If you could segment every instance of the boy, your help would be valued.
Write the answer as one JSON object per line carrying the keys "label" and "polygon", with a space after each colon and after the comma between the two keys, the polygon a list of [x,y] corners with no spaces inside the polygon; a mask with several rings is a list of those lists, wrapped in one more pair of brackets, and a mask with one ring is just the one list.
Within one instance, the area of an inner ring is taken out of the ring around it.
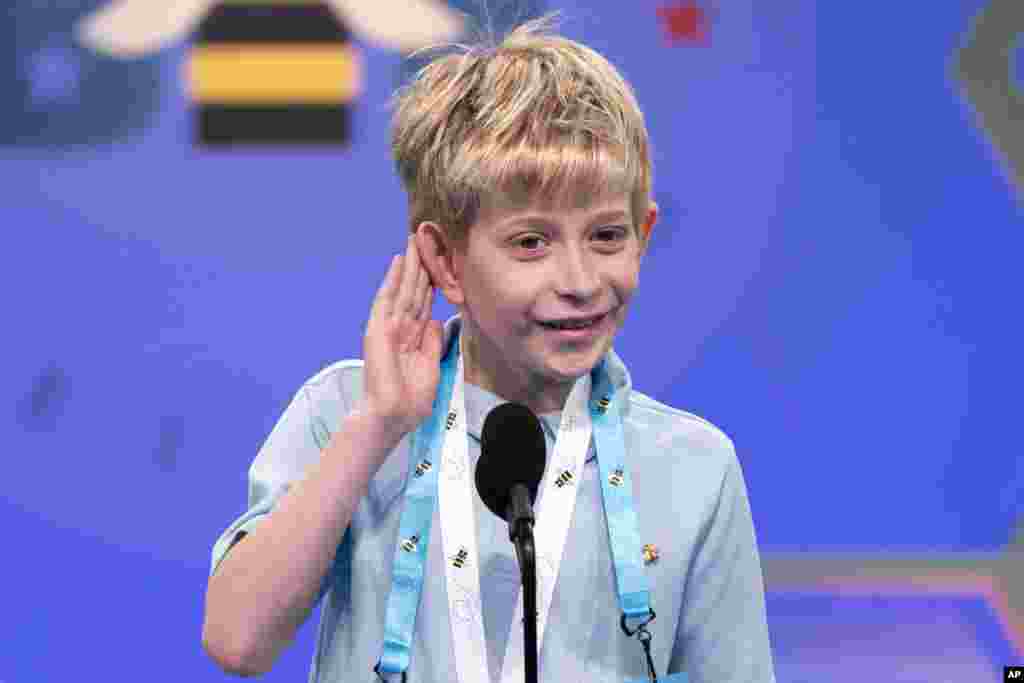
{"label": "boy", "polygon": [[[547,436],[546,471],[536,502],[539,680],[624,682],[654,679],[698,683],[774,683],[762,577],[744,478],[731,441],[710,423],[632,390],[629,372],[611,346],[638,283],[639,266],[656,219],[644,118],[629,87],[613,67],[591,49],[548,33],[551,15],[516,28],[499,46],[440,57],[397,94],[392,147],[410,202],[411,234],[403,255],[394,258],[374,301],[364,337],[364,359],[336,362],[302,385],[250,468],[249,508],[214,545],[202,642],[207,652],[226,670],[247,676],[267,672],[324,595],[325,602],[309,681],[523,682],[521,578],[506,524],[487,510],[471,485],[484,418],[495,405],[514,400],[538,413]],[[430,319],[435,288],[460,311],[443,325]]]}

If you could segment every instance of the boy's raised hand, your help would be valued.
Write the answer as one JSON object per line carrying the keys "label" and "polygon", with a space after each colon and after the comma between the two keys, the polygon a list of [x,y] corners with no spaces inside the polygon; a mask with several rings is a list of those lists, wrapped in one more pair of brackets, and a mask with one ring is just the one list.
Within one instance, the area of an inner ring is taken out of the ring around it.
{"label": "boy's raised hand", "polygon": [[372,307],[364,338],[364,390],[362,411],[385,423],[387,429],[403,436],[412,431],[430,415],[440,377],[440,366],[443,329],[441,322],[431,320],[434,288],[427,271],[421,261],[415,237],[410,235],[405,254],[395,256],[379,289]]}

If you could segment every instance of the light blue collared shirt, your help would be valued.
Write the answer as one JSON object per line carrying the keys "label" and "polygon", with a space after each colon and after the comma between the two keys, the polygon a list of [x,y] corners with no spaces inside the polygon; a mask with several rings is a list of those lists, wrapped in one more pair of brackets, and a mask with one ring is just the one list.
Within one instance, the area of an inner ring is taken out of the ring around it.
{"label": "light blue collared shirt", "polygon": [[[733,444],[723,432],[697,416],[666,406],[635,390],[623,361],[610,349],[607,364],[610,379],[624,396],[623,425],[641,541],[656,546],[659,558],[646,566],[651,588],[651,605],[658,617],[650,624],[651,654],[658,675],[686,671],[691,683],[775,683],[766,618],[763,577],[745,482]],[[357,508],[316,600],[324,600],[309,683],[377,682],[373,669],[381,654],[384,620],[406,477],[411,455],[407,434],[377,471]],[[646,661],[640,643],[623,635],[593,439],[581,481],[539,657],[539,680],[614,683],[647,678]],[[326,446],[333,432],[362,397],[363,360],[342,360],[327,367],[302,385],[249,467],[248,509],[223,532],[213,546],[210,576],[236,540],[256,527]],[[485,636],[492,683],[498,682],[520,582],[519,571],[507,525],[474,496]],[[422,595],[417,615],[408,676],[410,683],[452,683],[454,664],[440,533],[431,533]],[[464,385],[470,462],[474,465],[480,453],[480,433],[485,416],[505,399],[468,382]],[[541,415],[549,455],[553,453],[561,411]],[[461,320],[457,314],[445,322],[443,349]],[[436,505],[431,529],[440,529]]]}

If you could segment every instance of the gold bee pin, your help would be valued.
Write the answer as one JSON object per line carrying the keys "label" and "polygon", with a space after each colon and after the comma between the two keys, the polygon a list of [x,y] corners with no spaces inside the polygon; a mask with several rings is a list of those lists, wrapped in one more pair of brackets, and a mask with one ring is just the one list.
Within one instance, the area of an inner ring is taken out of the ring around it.
{"label": "gold bee pin", "polygon": [[658,560],[659,556],[659,552],[657,548],[654,544],[645,544],[643,547],[643,556],[645,565],[648,565]]}

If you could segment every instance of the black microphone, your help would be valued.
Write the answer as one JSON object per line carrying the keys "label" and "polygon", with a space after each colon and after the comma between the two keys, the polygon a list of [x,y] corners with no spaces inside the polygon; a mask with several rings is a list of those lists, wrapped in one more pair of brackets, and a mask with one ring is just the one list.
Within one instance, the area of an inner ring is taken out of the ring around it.
{"label": "black microphone", "polygon": [[489,412],[483,424],[481,438],[481,453],[475,469],[475,482],[481,499],[492,512],[510,524],[510,540],[515,541],[523,522],[534,523],[532,506],[544,474],[546,453],[546,440],[539,420],[529,408],[519,403],[503,403]]}
{"label": "black microphone", "polygon": [[534,520],[533,505],[545,470],[546,444],[543,430],[537,416],[526,406],[516,403],[504,403],[490,411],[484,421],[481,437],[481,453],[475,469],[475,483],[481,499],[492,512],[508,522],[510,539],[514,544],[523,583],[525,683],[537,683],[536,608],[536,569],[533,530]]}

